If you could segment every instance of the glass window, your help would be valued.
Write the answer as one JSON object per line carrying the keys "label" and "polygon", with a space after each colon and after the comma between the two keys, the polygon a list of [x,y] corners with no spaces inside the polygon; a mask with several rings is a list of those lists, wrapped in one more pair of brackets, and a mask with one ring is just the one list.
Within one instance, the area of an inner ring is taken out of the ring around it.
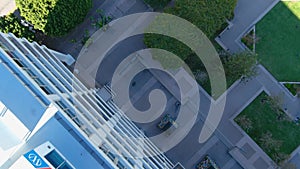
{"label": "glass window", "polygon": [[54,150],[52,151],[45,156],[45,157],[51,165],[57,169],[72,169],[72,167],[63,159],[64,158],[60,156],[57,151]]}
{"label": "glass window", "polygon": [[121,169],[125,169],[125,167],[122,163],[122,162],[119,161],[117,165],[117,167],[119,167]]}
{"label": "glass window", "polygon": [[50,162],[52,166],[56,168],[61,165],[64,161],[64,159],[54,150],[52,151],[44,157]]}
{"label": "glass window", "polygon": [[72,167],[66,162],[63,163],[63,164],[58,167],[58,169],[72,169]]}

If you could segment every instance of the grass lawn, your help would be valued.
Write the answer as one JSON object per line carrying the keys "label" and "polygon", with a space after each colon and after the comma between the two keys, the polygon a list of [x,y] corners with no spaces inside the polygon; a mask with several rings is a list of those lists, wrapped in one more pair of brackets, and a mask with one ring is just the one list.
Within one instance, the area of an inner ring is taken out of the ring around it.
{"label": "grass lawn", "polygon": [[256,26],[256,33],[259,40],[256,46],[256,51],[262,64],[280,81],[300,81],[300,2],[288,2],[280,2],[259,22]]}
{"label": "grass lawn", "polygon": [[[275,113],[271,106],[269,101],[266,101],[266,98],[269,98],[266,93],[262,93],[238,116],[235,120],[246,132],[275,162],[280,163],[278,162],[283,160],[281,158],[279,161],[278,156],[284,155],[285,157],[288,155],[300,145],[300,126],[296,124],[287,117],[285,113],[282,113],[281,117],[278,121],[278,113]],[[263,141],[263,137],[266,136],[266,133],[271,133],[271,139],[268,140],[267,144],[270,143],[269,147]],[[251,127],[247,129],[245,126],[245,121],[248,121],[244,119],[242,123],[240,119],[245,116],[251,123],[250,124]],[[277,149],[275,145],[275,144],[278,144]]]}

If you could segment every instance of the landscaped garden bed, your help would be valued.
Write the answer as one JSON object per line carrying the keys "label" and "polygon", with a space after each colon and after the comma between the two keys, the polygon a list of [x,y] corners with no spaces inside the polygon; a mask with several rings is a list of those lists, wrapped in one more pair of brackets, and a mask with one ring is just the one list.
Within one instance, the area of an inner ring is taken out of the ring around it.
{"label": "landscaped garden bed", "polygon": [[281,164],[300,144],[300,127],[292,120],[279,108],[280,98],[273,98],[269,97],[266,93],[262,93],[240,114],[235,118],[235,122],[240,126],[277,164]]}
{"label": "landscaped garden bed", "polygon": [[[236,55],[232,56],[223,51],[215,42],[214,38],[227,26],[226,20],[233,18],[233,12],[237,2],[236,0],[232,0],[226,1],[218,0],[201,2],[197,0],[183,1],[185,0],[175,1],[174,7],[168,7],[164,9],[164,12],[178,16],[187,20],[199,28],[211,41],[215,46],[219,53],[226,53],[221,58],[225,70],[227,83],[227,87],[229,87],[237,80],[243,76],[247,77],[252,70],[249,70],[257,63],[255,56],[247,54]],[[197,81],[204,89],[209,94],[211,94],[211,88],[208,74],[202,62],[190,48],[181,42],[173,38],[155,34],[146,34],[145,37],[144,42],[148,48],[157,48],[166,50],[176,55],[186,63],[191,70]],[[154,57],[154,59],[159,61],[163,67],[168,67],[168,65],[162,65],[165,63],[169,64],[171,62],[166,62],[164,58],[159,56]],[[219,94],[212,96],[216,99],[221,95]]]}
{"label": "landscaped garden bed", "polygon": [[252,51],[253,51],[254,47],[253,47],[255,40],[255,35],[253,30],[252,30],[244,36],[241,40],[247,47],[249,49]]}
{"label": "landscaped garden bed", "polygon": [[84,20],[88,12],[92,7],[92,0],[77,1],[75,2],[72,0],[62,0],[64,1],[56,0],[39,1],[37,0],[16,0],[16,6],[17,6],[21,16],[28,22],[29,22],[33,25],[34,29],[42,31],[45,34],[49,36],[62,36],[68,33],[79,24]]}
{"label": "landscaped garden bed", "polygon": [[256,43],[256,51],[259,57],[260,62],[280,81],[292,81],[297,82],[300,78],[300,51],[299,47],[300,41],[300,2],[292,1],[280,1],[261,21],[256,24],[256,36],[261,39]]}
{"label": "landscaped garden bed", "polygon": [[207,155],[202,159],[202,161],[196,165],[196,169],[219,169],[219,168],[215,162]]}
{"label": "landscaped garden bed", "polygon": [[284,86],[290,91],[292,95],[296,96],[298,91],[300,90],[300,84],[286,83],[284,83]]}

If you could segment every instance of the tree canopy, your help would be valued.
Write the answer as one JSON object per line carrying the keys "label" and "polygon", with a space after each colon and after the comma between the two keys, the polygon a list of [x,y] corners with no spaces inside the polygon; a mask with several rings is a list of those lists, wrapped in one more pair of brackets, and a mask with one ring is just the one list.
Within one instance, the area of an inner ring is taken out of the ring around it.
{"label": "tree canopy", "polygon": [[[178,16],[187,20],[196,26],[213,42],[215,37],[227,26],[227,20],[231,20],[233,17],[233,12],[237,2],[237,0],[176,0],[174,6],[165,8],[164,12]],[[158,48],[166,50],[173,53],[182,59],[187,64],[194,74],[199,83],[209,92],[210,91],[210,87],[206,71],[204,66],[201,61],[191,49],[187,46],[181,42],[173,38],[161,35],[153,34],[145,34],[144,42],[148,48]],[[162,63],[161,58],[157,57],[153,59],[156,59]],[[235,77],[240,76],[240,72],[239,74],[234,76]],[[229,62],[233,64],[235,63]]]}
{"label": "tree canopy", "polygon": [[92,0],[16,0],[17,7],[19,8],[22,17],[24,17],[26,21],[30,22],[34,27],[34,28],[43,32],[47,35],[54,36],[59,36],[63,35],[67,33],[78,24],[83,21],[88,11],[92,6]]}
{"label": "tree canopy", "polygon": [[246,80],[244,79],[249,78],[256,76],[257,74],[255,67],[257,63],[257,58],[255,54],[248,52],[244,52],[238,54],[232,55],[222,58],[223,60],[224,67],[228,83],[231,84],[236,80],[242,77],[243,77],[242,80]]}
{"label": "tree canopy", "polygon": [[213,38],[227,25],[226,20],[230,20],[233,16],[233,12],[237,2],[237,0],[175,0],[175,6],[171,8],[166,8],[165,12],[181,17],[189,21],[195,25],[205,33],[208,38]]}
{"label": "tree canopy", "polygon": [[8,14],[10,15],[2,16],[0,18],[0,31],[4,33],[12,33],[17,37],[21,38],[23,37],[30,41],[32,41],[36,38],[35,37],[34,33],[30,31],[28,27],[26,27],[21,24],[19,19],[13,14]]}
{"label": "tree canopy", "polygon": [[[203,31],[208,38],[213,40],[222,29],[227,25],[226,20],[230,20],[233,16],[233,12],[236,5],[237,0],[175,0],[175,7],[166,8],[163,12],[178,16],[187,20],[198,27],[199,29]],[[173,52],[184,60],[190,55],[192,51],[187,47],[183,44],[171,38],[164,36],[159,35],[147,34],[144,41],[147,46],[153,48],[159,48],[167,50]]]}
{"label": "tree canopy", "polygon": [[[178,16],[187,20],[198,27],[201,31],[202,30],[209,39],[213,40],[217,35],[227,25],[226,20],[230,20],[233,16],[233,12],[236,5],[237,0],[175,0],[175,7],[166,8],[163,12]],[[193,56],[192,50],[182,43],[172,38],[166,36],[150,34],[145,35],[144,43],[150,48],[158,48],[167,50],[174,53],[182,59],[186,61],[187,58]]]}

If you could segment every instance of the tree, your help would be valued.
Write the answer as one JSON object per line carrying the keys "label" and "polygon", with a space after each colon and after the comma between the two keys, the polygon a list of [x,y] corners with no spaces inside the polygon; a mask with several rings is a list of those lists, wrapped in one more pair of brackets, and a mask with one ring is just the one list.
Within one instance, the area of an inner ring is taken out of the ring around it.
{"label": "tree", "polygon": [[277,140],[273,139],[272,135],[269,131],[264,134],[263,134],[259,140],[261,145],[266,152],[273,155],[275,154],[270,152],[277,152],[279,149],[282,143],[283,142],[281,142]]}
{"label": "tree", "polygon": [[[188,0],[190,1],[182,0],[176,0],[175,7],[165,8],[164,12],[175,15],[187,20],[196,26],[202,31],[204,32],[207,37],[213,41],[217,34],[221,32],[225,27],[227,25],[226,20],[230,20],[233,16],[233,12],[237,2],[237,0]],[[191,49],[179,41],[175,39],[166,36],[151,34],[146,34],[144,40],[147,47],[152,48],[157,48],[164,49],[173,53],[180,57],[182,60],[186,60],[189,57],[195,57]],[[187,63],[188,65],[191,63]]]}
{"label": "tree", "polygon": [[[259,140],[261,145],[266,152],[271,154],[275,155],[275,154],[280,148],[282,144],[282,141],[277,140],[276,141],[273,137],[271,132],[267,131],[267,132],[263,134]],[[276,155],[280,155],[280,156],[282,155],[278,154]],[[272,152],[274,153],[271,153]]]}
{"label": "tree", "polygon": [[35,38],[35,36],[33,32],[28,29],[30,28],[23,26],[20,22],[20,21],[15,15],[11,13],[11,14],[5,16],[1,16],[0,19],[0,32],[7,33],[12,33],[17,37],[21,38],[23,37],[30,41],[33,41]]}
{"label": "tree", "polygon": [[247,116],[243,115],[239,117],[236,119],[236,120],[239,125],[247,132],[253,128],[252,123],[252,122]]}
{"label": "tree", "polygon": [[282,165],[282,169],[297,169],[297,166],[295,164],[287,162],[288,163],[283,163]]}
{"label": "tree", "polygon": [[208,38],[212,39],[216,37],[218,33],[223,30],[226,25],[227,25],[226,20],[230,20],[234,15],[233,11],[234,11],[237,1],[238,0],[181,0],[176,0],[174,8],[167,8],[164,12],[172,14],[180,17],[185,19],[189,21],[195,25],[205,33]]}
{"label": "tree", "polygon": [[[281,166],[284,165],[285,159],[286,161],[289,157],[289,155],[288,154],[275,152],[276,153],[274,153],[271,155],[273,160],[278,164]],[[288,168],[291,169],[293,168]]]}
{"label": "tree", "polygon": [[[165,8],[164,11],[166,13],[172,14],[185,19],[193,24],[197,27],[212,41],[214,41],[214,39],[227,25],[226,20],[230,20],[233,16],[233,12],[237,2],[237,0],[184,0],[176,0],[174,6]],[[209,80],[206,78],[207,72],[203,64],[197,55],[187,46],[181,42],[173,38],[161,35],[151,34],[145,34],[144,39],[145,45],[149,48],[157,48],[166,50],[173,53],[182,59],[189,67],[196,77],[201,86],[205,88],[206,91],[210,93],[211,89],[210,88]],[[162,58],[157,57],[153,59],[160,61],[158,62],[165,63]]]}
{"label": "tree", "polygon": [[47,35],[54,36],[58,36],[63,35],[67,33],[78,24],[83,21],[88,11],[92,5],[92,0],[16,0],[17,7],[19,8],[22,17],[23,17],[34,26],[34,28],[42,31]]}
{"label": "tree", "polygon": [[263,99],[270,105],[270,107],[275,114],[276,114],[277,118],[277,120],[281,121],[286,120],[290,120],[288,116],[282,111],[281,107],[283,104],[283,95],[279,95],[277,96],[267,96]]}
{"label": "tree", "polygon": [[252,53],[248,52],[244,52],[242,53],[241,53],[233,55],[229,55],[222,58],[227,79],[229,84],[231,84],[234,82],[231,82],[241,78],[242,81],[244,81],[248,79],[257,75],[256,67],[257,63],[256,55]]}
{"label": "tree", "polygon": [[296,96],[299,97],[300,95],[300,84],[294,84],[293,86],[295,90],[296,88]]}

